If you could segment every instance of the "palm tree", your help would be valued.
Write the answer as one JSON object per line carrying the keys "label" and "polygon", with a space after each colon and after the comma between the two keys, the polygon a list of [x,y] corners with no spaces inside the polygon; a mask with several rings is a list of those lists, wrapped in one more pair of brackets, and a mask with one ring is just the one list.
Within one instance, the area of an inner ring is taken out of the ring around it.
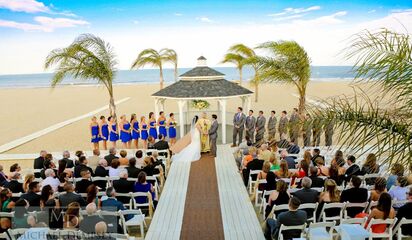
{"label": "palm tree", "polygon": [[255,56],[255,52],[250,48],[242,44],[236,44],[232,46],[231,46],[228,51],[225,55],[223,61],[222,59],[222,63],[234,63],[239,72],[239,84],[242,85],[242,79],[243,75],[242,71],[244,66],[247,65],[247,59],[251,58]]}
{"label": "palm tree", "polygon": [[355,60],[355,65],[353,69],[356,73],[355,84],[368,83],[367,87],[356,87],[353,96],[342,96],[324,100],[320,106],[313,106],[309,108],[313,116],[328,121],[333,119],[339,131],[338,138],[343,148],[349,149],[354,153],[360,153],[375,152],[380,161],[387,164],[400,163],[409,167],[412,162],[412,46],[410,35],[397,33],[383,29],[376,32],[363,31],[355,36],[346,52],[346,58]]}
{"label": "palm tree", "polygon": [[159,52],[153,49],[146,49],[142,51],[138,54],[138,56],[132,65],[132,69],[136,68],[140,68],[148,64],[159,68],[160,78],[160,89],[163,89],[164,82],[163,71],[163,65],[167,62],[171,62],[174,64],[175,68],[175,78],[177,78],[177,55],[175,51],[171,49],[164,48],[159,51]]}
{"label": "palm tree", "polygon": [[299,105],[298,107],[299,113],[302,117],[305,111],[306,97],[306,91],[307,85],[310,79],[310,60],[305,50],[295,41],[280,41],[276,42],[272,41],[261,44],[258,48],[266,51],[270,54],[267,56],[257,56],[255,60],[258,66],[260,81],[271,82],[276,82],[295,85],[299,94]]}
{"label": "palm tree", "polygon": [[109,109],[111,117],[116,115],[116,108],[114,100],[113,88],[112,84],[116,71],[116,65],[117,63],[114,52],[111,46],[100,38],[91,34],[82,34],[74,40],[74,42],[65,48],[60,48],[52,50],[46,58],[45,63],[45,69],[50,69],[53,65],[57,65],[50,85],[54,88],[58,84],[62,82],[65,77],[70,76],[74,77],[75,79],[90,80],[97,80],[99,84],[103,84],[109,93]]}

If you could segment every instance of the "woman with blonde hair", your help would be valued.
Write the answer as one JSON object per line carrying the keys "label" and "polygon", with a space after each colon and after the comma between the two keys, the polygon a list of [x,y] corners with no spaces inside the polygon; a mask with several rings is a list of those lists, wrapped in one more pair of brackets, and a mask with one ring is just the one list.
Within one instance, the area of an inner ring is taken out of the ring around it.
{"label": "woman with blonde hair", "polygon": [[26,174],[24,179],[23,188],[24,192],[27,192],[28,191],[28,187],[31,182],[33,182],[35,178],[34,174],[29,173],[31,174]]}
{"label": "woman with blonde hair", "polygon": [[272,153],[269,160],[270,164],[271,164],[270,171],[275,171],[280,169],[279,162],[277,154],[276,154],[272,152]]}
{"label": "woman with blonde hair", "polygon": [[307,150],[304,152],[303,159],[306,163],[307,161],[308,166],[312,165],[313,164],[312,161],[312,156],[310,150]]}
{"label": "woman with blonde hair", "polygon": [[[361,172],[362,175],[369,174],[374,174],[379,173],[380,167],[377,163],[376,155],[373,153],[371,153],[367,155],[365,162],[362,167]],[[367,185],[373,185],[374,181],[375,183],[376,178],[367,178],[365,181]]]}
{"label": "woman with blonde hair", "polygon": [[[332,179],[326,179],[325,182],[324,186],[324,190],[321,194],[320,192],[319,201],[319,205],[317,213],[317,219],[320,215],[321,209],[323,209],[323,204],[328,203],[340,202],[340,193],[337,187],[337,186],[336,182]],[[327,216],[334,216],[339,215],[339,213],[340,209],[334,208],[332,208],[324,211]]]}
{"label": "woman with blonde hair", "polygon": [[292,176],[293,174],[293,173],[289,171],[287,161],[285,160],[281,160],[280,165],[280,169],[277,171],[275,171],[275,175],[276,174],[278,178],[288,178]]}
{"label": "woman with blonde hair", "polygon": [[290,198],[290,194],[287,192],[288,188],[288,184],[284,181],[282,180],[278,180],[276,186],[276,190],[271,193],[268,200],[268,204],[265,210],[265,217],[268,218],[270,213],[275,205],[279,205],[288,204]]}

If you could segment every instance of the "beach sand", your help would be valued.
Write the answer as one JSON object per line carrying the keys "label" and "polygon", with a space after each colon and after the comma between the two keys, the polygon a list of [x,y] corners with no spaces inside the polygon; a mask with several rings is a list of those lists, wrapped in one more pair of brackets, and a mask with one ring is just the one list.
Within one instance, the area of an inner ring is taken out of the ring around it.
{"label": "beach sand", "polygon": [[[108,95],[105,88],[98,86],[61,86],[54,89],[48,88],[30,88],[0,89],[0,108],[2,112],[0,119],[0,145],[4,144],[55,124],[87,113],[107,105],[108,101]],[[89,127],[90,118],[86,118],[76,122],[10,150],[4,153],[36,153],[43,149],[48,151],[79,150],[91,150]],[[151,95],[159,89],[159,84],[149,84],[145,85],[116,85],[114,89],[116,101],[130,96],[128,101],[122,103],[117,106],[117,115],[126,114],[129,119],[131,113],[135,113],[139,116],[143,115],[147,116],[150,111],[154,111],[154,101]],[[293,86],[277,84],[260,84],[259,101],[255,103],[253,96],[252,107],[256,114],[258,110],[263,110],[268,117],[270,110],[276,110],[278,117],[282,110],[291,111],[298,103],[297,92]],[[350,82],[310,82],[307,92],[307,99],[317,100],[328,97],[353,93]],[[237,107],[241,105],[241,98],[235,98],[228,101],[227,112],[235,112]],[[168,99],[165,103],[165,114],[178,111],[176,102]],[[212,102],[209,110],[217,110],[216,104]],[[108,110],[102,112],[96,115],[108,115]],[[254,90],[249,85],[244,84],[244,86]]]}

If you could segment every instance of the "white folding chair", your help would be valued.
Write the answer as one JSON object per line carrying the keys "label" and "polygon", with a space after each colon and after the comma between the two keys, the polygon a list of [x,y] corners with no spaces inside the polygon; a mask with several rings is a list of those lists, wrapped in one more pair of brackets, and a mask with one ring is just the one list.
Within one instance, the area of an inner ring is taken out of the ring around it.
{"label": "white folding chair", "polygon": [[[150,204],[150,202],[149,197],[151,200],[151,196],[152,197],[150,192],[134,192],[136,193],[131,193],[131,195],[133,203],[133,208],[131,209],[147,208],[149,212],[149,214],[145,217],[149,219],[150,219],[154,216],[151,215],[152,210],[150,210],[154,208],[154,206]],[[147,198],[147,202],[145,203],[137,203],[136,201],[136,197],[143,197]]]}
{"label": "white folding chair", "polygon": [[14,229],[10,228],[6,231],[8,232],[8,237],[6,233],[3,233],[5,237],[3,238],[8,239],[15,240],[19,238],[22,235],[29,229],[25,228],[20,228]]}
{"label": "white folding chair", "polygon": [[283,204],[281,205],[277,205],[273,206],[273,208],[271,210],[270,214],[268,215],[268,219],[271,215],[273,219],[276,219],[276,212],[281,211],[288,211],[289,209],[289,205],[287,204]]}
{"label": "white folding chair", "polygon": [[351,203],[347,202],[345,203],[344,218],[351,218],[348,215],[348,209],[349,209],[353,208],[358,209],[362,208],[361,212],[365,212],[365,210],[366,210],[369,203],[368,202],[360,203]]}
{"label": "white folding chair", "polygon": [[264,190],[261,199],[261,203],[260,212],[263,213],[263,216],[261,217],[265,218],[265,210],[268,204],[268,201],[265,199],[269,198],[270,194],[276,190],[268,190],[270,191]]}
{"label": "white folding chair", "polygon": [[96,181],[104,181],[106,184],[106,188],[109,187],[108,184],[108,177],[92,177],[92,180],[90,180],[94,183]]}
{"label": "white folding chair", "polygon": [[[391,239],[391,238],[393,234],[393,229],[394,225],[397,221],[397,218],[391,219],[390,220],[389,218],[384,220],[380,219],[371,219],[366,229],[370,233],[369,238],[369,240],[371,240],[375,238],[384,238]],[[384,233],[375,233],[372,231],[372,227],[373,225],[377,225],[380,224],[386,224],[387,226]]]}
{"label": "white folding chair", "polygon": [[336,224],[334,220],[333,222],[328,222],[312,223],[310,224],[308,229],[307,234],[308,239],[325,240],[333,240],[333,231]]}
{"label": "white folding chair", "polygon": [[116,193],[116,196],[119,197],[128,197],[129,199],[129,203],[123,203],[124,206],[130,209],[134,208],[133,207],[133,203],[134,201],[133,199],[132,192],[128,193]]}
{"label": "white folding chair", "polygon": [[393,231],[394,232],[392,233],[397,235],[397,240],[401,240],[405,238],[411,238],[411,236],[409,235],[404,235],[402,232],[402,225],[412,224],[412,219],[410,219],[402,218],[398,224],[396,226]]}
{"label": "white folding chair", "polygon": [[260,170],[250,170],[248,178],[248,184],[249,194],[252,194],[253,192],[253,186],[255,185],[256,181],[257,180],[253,181],[252,179],[252,175],[253,177],[255,174],[257,179],[257,175],[262,171]]}
{"label": "white folding chair", "polygon": [[[144,226],[146,225],[145,222],[145,216],[140,209],[136,209],[138,210],[129,210],[119,211],[123,228],[124,233],[127,234],[128,234],[128,227],[137,226],[141,229],[140,230],[141,238],[144,239]],[[132,215],[134,216],[130,219],[126,220],[126,215]]]}
{"label": "white folding chair", "polygon": [[368,206],[366,210],[366,214],[367,212],[369,214],[372,208],[376,207],[378,203],[378,201],[371,201]]}
{"label": "white folding chair", "polygon": [[259,204],[259,196],[261,196],[263,192],[262,190],[259,190],[259,185],[261,184],[265,184],[267,183],[266,179],[260,179],[254,184],[256,184],[255,187],[256,188],[255,193],[255,206],[258,206]]}
{"label": "white folding chair", "polygon": [[383,174],[376,173],[374,174],[366,174],[364,175],[362,180],[364,185],[369,186],[366,182],[367,182],[367,179],[376,178],[383,176],[381,175]]}
{"label": "white folding chair", "polygon": [[302,225],[288,226],[286,226],[282,224],[281,225],[279,231],[279,235],[278,239],[281,240],[283,240],[284,239],[282,231],[295,230],[299,230],[301,231],[300,238],[303,238],[304,236],[306,225],[306,223]]}
{"label": "white folding chair", "polygon": [[[321,213],[319,217],[318,221],[323,220],[323,222],[332,221],[340,221],[343,217],[343,213],[345,205],[344,203],[324,203]],[[328,211],[326,210],[330,210],[333,209],[339,209],[339,214],[334,216],[327,216],[326,212]]]}
{"label": "white folding chair", "polygon": [[313,211],[313,212],[312,216],[307,215],[307,222],[316,222],[316,212],[318,207],[318,203],[306,203],[304,204],[300,204],[299,208],[298,209],[306,211],[308,210]]}

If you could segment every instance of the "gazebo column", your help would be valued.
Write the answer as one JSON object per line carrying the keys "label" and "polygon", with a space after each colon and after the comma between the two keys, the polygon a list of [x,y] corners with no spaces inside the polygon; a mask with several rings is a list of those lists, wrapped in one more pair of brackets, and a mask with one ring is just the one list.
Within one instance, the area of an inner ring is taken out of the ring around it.
{"label": "gazebo column", "polygon": [[181,139],[184,135],[184,109],[186,102],[186,100],[178,100],[178,104],[179,114],[179,121],[180,133],[180,137]]}
{"label": "gazebo column", "polygon": [[226,108],[227,100],[225,99],[222,99],[218,100],[221,107],[221,115],[222,121],[221,119],[222,125],[222,144],[226,144]]}
{"label": "gazebo column", "polygon": [[155,106],[154,113],[156,119],[157,119],[159,112],[160,99],[159,98],[155,98],[155,104],[154,108]]}

